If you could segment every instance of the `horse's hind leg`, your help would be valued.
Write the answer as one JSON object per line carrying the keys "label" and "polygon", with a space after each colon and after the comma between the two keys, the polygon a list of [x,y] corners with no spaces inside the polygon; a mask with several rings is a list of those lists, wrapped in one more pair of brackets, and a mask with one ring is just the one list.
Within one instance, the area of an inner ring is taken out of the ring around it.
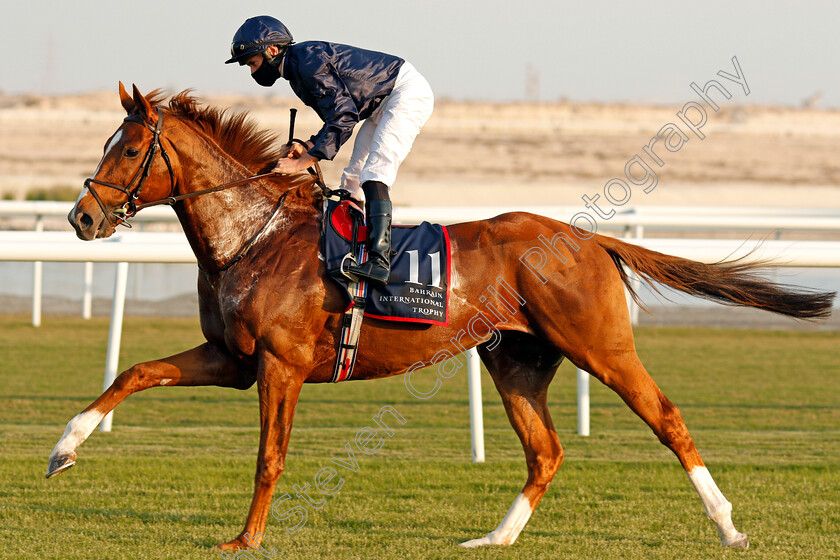
{"label": "horse's hind leg", "polygon": [[465,547],[513,544],[547,489],[563,460],[563,451],[549,415],[546,398],[548,387],[563,356],[553,348],[528,335],[520,333],[506,333],[496,349],[487,351],[486,347],[479,347],[480,355],[488,369],[501,396],[510,421],[520,439],[525,452],[528,471],[528,479],[522,491],[499,526],[487,536],[462,543]]}
{"label": "horse's hind leg", "polygon": [[705,466],[677,407],[667,399],[643,366],[636,353],[632,333],[623,300],[615,304],[623,309],[614,317],[603,317],[576,330],[574,336],[587,331],[586,340],[582,338],[574,341],[571,347],[575,349],[589,349],[583,352],[574,350],[567,355],[579,367],[589,372],[617,393],[632,410],[647,423],[662,443],[677,456],[703,503],[708,517],[716,524],[723,546],[738,548],[748,548],[747,536],[736,530],[731,519],[732,506],[719,489]]}
{"label": "horse's hind leg", "polygon": [[105,416],[132,393],[156,386],[192,386],[215,385],[245,389],[254,383],[255,377],[249,378],[240,371],[236,362],[225,352],[210,344],[206,343],[191,350],[166,358],[138,364],[121,373],[110,387],[88,407],[69,422],[64,433],[51,454],[45,476],[49,479],[75,465],[77,447],[86,440]]}

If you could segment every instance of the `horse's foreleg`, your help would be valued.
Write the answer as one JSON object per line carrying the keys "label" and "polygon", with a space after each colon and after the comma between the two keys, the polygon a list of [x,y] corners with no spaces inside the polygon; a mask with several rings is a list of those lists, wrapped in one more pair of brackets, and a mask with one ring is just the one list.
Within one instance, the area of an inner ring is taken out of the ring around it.
{"label": "horse's foreleg", "polygon": [[491,352],[481,349],[481,356],[491,374],[502,399],[511,424],[519,437],[525,452],[528,471],[528,478],[523,489],[498,527],[487,536],[462,543],[463,547],[475,547],[489,545],[509,545],[514,543],[550,484],[563,460],[563,451],[549,415],[546,397],[548,387],[562,358],[556,351],[530,337],[526,338],[518,334],[507,334],[497,350]]}
{"label": "horse's foreleg", "polygon": [[64,433],[51,454],[45,477],[50,478],[73,466],[76,459],[76,448],[87,439],[104,417],[132,393],[156,386],[193,386],[216,385],[244,389],[253,384],[253,379],[241,371],[238,364],[224,351],[210,344],[206,343],[191,350],[163,359],[138,364],[121,373],[107,390],[88,407],[68,423]]}
{"label": "horse's foreleg", "polygon": [[284,463],[291,431],[294,413],[303,383],[303,377],[290,368],[284,366],[272,355],[265,354],[261,359],[257,374],[257,384],[259,393],[261,428],[260,442],[255,479],[255,489],[245,526],[239,536],[232,540],[217,546],[223,550],[232,550],[257,547],[262,540],[263,532],[269,514],[273,492],[277,482],[284,469]]}

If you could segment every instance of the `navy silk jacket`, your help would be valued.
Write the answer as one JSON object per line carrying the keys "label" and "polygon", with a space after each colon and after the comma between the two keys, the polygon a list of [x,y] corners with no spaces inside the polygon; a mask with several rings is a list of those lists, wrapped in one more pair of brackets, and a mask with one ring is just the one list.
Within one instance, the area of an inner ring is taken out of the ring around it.
{"label": "navy silk jacket", "polygon": [[281,76],[288,80],[295,94],[308,106],[314,109],[325,123],[321,130],[310,139],[314,145],[308,153],[320,159],[332,160],[341,146],[351,137],[353,129],[357,123],[369,117],[386,97],[391,93],[404,60],[392,55],[329,42],[308,41],[290,45],[285,52],[281,68]]}

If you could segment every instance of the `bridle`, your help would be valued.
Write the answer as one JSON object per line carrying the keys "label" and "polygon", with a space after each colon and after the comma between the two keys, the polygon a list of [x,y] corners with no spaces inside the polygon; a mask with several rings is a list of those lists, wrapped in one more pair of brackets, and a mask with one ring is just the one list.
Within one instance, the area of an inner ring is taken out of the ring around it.
{"label": "bridle", "polygon": [[[114,227],[120,224],[131,227],[126,221],[130,217],[134,216],[139,209],[152,204],[137,204],[136,202],[150,173],[155,155],[159,150],[167,167],[170,179],[170,192],[168,197],[156,202],[161,203],[174,203],[172,194],[175,190],[175,178],[170,159],[160,140],[163,120],[163,109],[157,108],[158,118],[154,127],[149,124],[137,113],[127,116],[123,122],[131,122],[143,125],[152,132],[153,136],[139,168],[134,174],[128,184],[124,186],[104,181],[91,177],[85,180],[84,185],[91,192],[109,223]],[[109,214],[106,209],[104,204],[92,184],[104,186],[120,191],[127,195],[127,199],[124,204]]]}
{"label": "bridle", "polygon": [[[121,225],[131,228],[127,220],[135,215],[140,209],[165,204],[171,205],[183,200],[223,190],[275,175],[271,172],[256,175],[204,189],[175,196],[175,178],[170,159],[160,139],[164,114],[162,109],[157,107],[158,119],[154,127],[149,124],[138,114],[133,114],[126,117],[123,121],[141,124],[152,132],[153,137],[140,166],[126,186],[119,185],[90,177],[83,182],[94,197],[107,220],[114,227]],[[154,158],[158,149],[166,164],[170,179],[170,191],[168,197],[144,203],[136,203],[144,183],[150,173]],[[127,194],[128,200],[109,214],[92,184],[96,184],[114,189]],[[316,183],[328,197],[331,190],[325,184],[318,162],[308,170],[314,177]],[[295,143],[304,144],[303,140],[293,139],[294,119],[296,113],[292,112],[289,140],[289,144]]]}
{"label": "bridle", "polygon": [[[139,168],[134,174],[128,184],[124,186],[91,177],[85,180],[84,185],[90,191],[109,223],[114,227],[118,225],[131,226],[127,221],[143,208],[165,204],[172,205],[182,200],[223,190],[275,175],[272,171],[208,188],[179,195],[172,195],[175,191],[175,176],[170,159],[160,139],[164,114],[162,109],[157,107],[158,118],[155,126],[151,126],[137,113],[127,116],[124,121],[143,125],[152,132],[153,136]],[[144,203],[137,203],[144,184],[150,173],[154,157],[159,150],[166,164],[170,179],[170,191],[168,197]],[[237,253],[227,264],[214,271],[204,271],[214,274],[228,269],[238,262],[258,240],[283,207],[288,191],[282,194],[272,214],[263,226]],[[105,186],[127,194],[127,201],[109,214],[92,184]],[[318,162],[308,170],[315,178],[316,183],[327,197],[333,192],[339,192],[328,188],[324,182]],[[300,140],[293,138],[294,112],[292,112],[289,143],[305,144]]]}

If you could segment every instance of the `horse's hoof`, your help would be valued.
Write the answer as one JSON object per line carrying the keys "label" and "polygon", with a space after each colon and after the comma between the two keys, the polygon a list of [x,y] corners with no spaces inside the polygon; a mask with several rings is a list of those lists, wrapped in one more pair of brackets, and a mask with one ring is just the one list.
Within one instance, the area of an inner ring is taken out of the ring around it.
{"label": "horse's hoof", "polygon": [[724,544],[727,548],[744,549],[749,549],[749,543],[748,538],[746,534],[738,533],[736,537],[730,542]]}
{"label": "horse's hoof", "polygon": [[216,548],[220,550],[230,550],[234,551],[248,548],[248,545],[240,540],[241,539],[237,538],[230,541],[216,545],[215,549]]}
{"label": "horse's hoof", "polygon": [[484,546],[491,544],[487,538],[488,537],[482,537],[484,538],[475,539],[460,543],[459,547],[460,546],[466,548],[474,548]]}
{"label": "horse's hoof", "polygon": [[51,456],[45,475],[47,479],[54,477],[75,465],[77,456],[75,452],[72,452]]}
{"label": "horse's hoof", "polygon": [[507,542],[494,533],[491,533],[486,536],[481,538],[475,539],[461,543],[459,546],[467,548],[473,548],[485,546],[495,546],[512,544],[511,542]]}

